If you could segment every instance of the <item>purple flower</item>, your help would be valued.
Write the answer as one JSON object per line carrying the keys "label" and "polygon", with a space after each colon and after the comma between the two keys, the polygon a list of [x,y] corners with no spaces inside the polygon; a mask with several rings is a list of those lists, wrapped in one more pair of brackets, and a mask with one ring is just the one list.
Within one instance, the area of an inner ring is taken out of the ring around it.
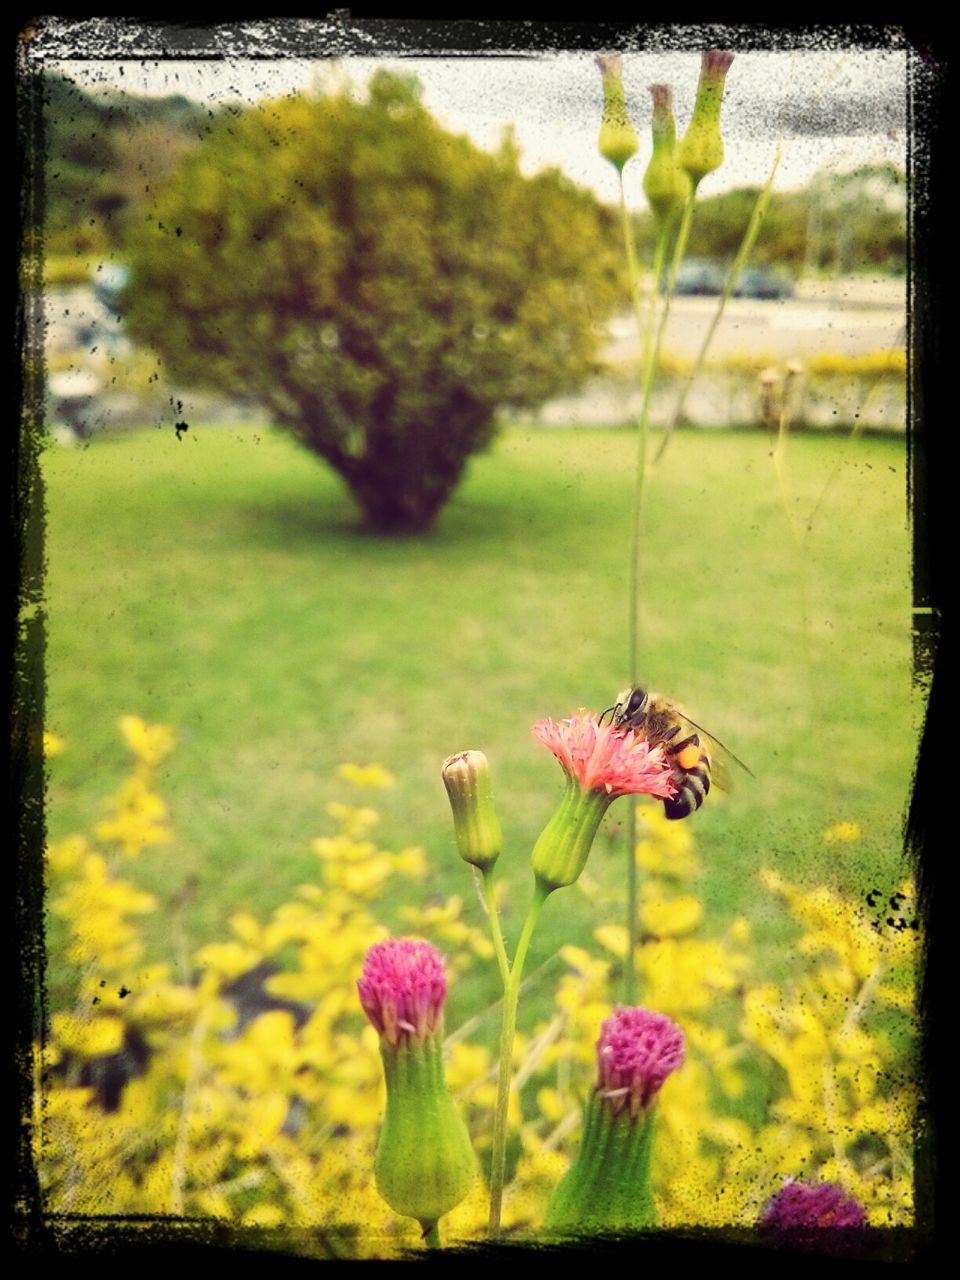
{"label": "purple flower", "polygon": [[666,1016],[643,1008],[620,1007],[603,1023],[597,1046],[598,1089],[616,1115],[629,1106],[632,1115],[652,1104],[669,1074],[682,1064],[684,1057],[684,1038],[682,1030]]}
{"label": "purple flower", "polygon": [[866,1215],[863,1205],[854,1197],[847,1194],[838,1184],[827,1182],[817,1184],[790,1180],[767,1202],[760,1219],[761,1226],[777,1230],[794,1230],[808,1228],[862,1228],[866,1226]]}
{"label": "purple flower", "polygon": [[440,1021],[447,991],[443,960],[438,950],[427,942],[411,939],[389,939],[371,947],[366,954],[362,975],[357,984],[361,1005],[376,1030],[393,1046],[410,1038],[421,1042],[434,1032]]}

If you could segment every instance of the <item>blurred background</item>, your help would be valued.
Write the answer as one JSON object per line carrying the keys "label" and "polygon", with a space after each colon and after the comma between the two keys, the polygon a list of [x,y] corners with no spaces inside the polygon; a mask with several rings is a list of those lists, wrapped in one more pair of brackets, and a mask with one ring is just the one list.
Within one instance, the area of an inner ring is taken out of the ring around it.
{"label": "blurred background", "polygon": [[[783,152],[762,234],[710,349],[711,367],[684,405],[688,420],[704,427],[755,419],[764,411],[757,375],[779,359],[813,358],[808,385],[795,413],[798,425],[850,427],[864,408],[869,428],[904,429],[903,379],[891,379],[862,404],[872,371],[893,363],[904,345],[906,248],[906,54],[887,50],[798,51],[792,53],[742,52],[726,94],[726,163],[705,181],[667,341],[667,380],[696,355],[727,272],[779,144]],[[515,137],[525,173],[551,164],[613,206],[617,198],[615,176],[596,151],[596,73],[590,54],[536,58],[350,59],[339,62],[275,61],[53,62],[48,76],[46,221],[49,417],[62,437],[131,425],[169,410],[174,387],[143,350],[132,350],[113,304],[127,276],[123,237],[142,224],[151,189],[210,128],[213,120],[259,100],[300,90],[349,86],[357,96],[378,66],[418,77],[426,106],[444,126],[492,150],[507,130]],[[603,373],[572,397],[549,400],[536,417],[549,425],[626,423],[636,411],[638,343],[632,314],[625,312],[611,323]],[[647,112],[647,85],[658,77],[674,85],[680,127],[693,102],[695,54],[667,51],[628,58],[624,82],[638,113]],[[642,260],[649,264],[654,232],[640,192],[638,161],[630,197]],[[245,410],[224,389],[195,402],[205,418],[234,418]],[[668,416],[666,392],[655,401],[654,418]]]}

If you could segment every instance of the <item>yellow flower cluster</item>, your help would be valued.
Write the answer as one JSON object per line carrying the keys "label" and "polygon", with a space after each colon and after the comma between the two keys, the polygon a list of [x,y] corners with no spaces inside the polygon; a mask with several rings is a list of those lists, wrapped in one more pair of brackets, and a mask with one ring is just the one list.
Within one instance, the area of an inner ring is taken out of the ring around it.
{"label": "yellow flower cluster", "polygon": [[[373,1161],[384,1098],[376,1034],[362,1016],[355,989],[365,951],[388,933],[371,909],[396,876],[421,881],[427,872],[421,850],[384,851],[371,836],[379,816],[368,806],[336,802],[327,809],[335,830],[313,842],[320,873],[263,921],[247,910],[232,914],[227,939],[201,947],[177,977],[169,964],[146,963],[138,920],[156,909],[153,897],[114,875],[108,859],[78,834],[49,847],[51,906],[68,924],[67,958],[78,968],[75,1005],[53,1011],[36,1066],[48,1077],[35,1112],[36,1156],[49,1210],[55,1214],[207,1216],[286,1232],[284,1248],[325,1231],[349,1257],[390,1257],[418,1244],[416,1227],[392,1214],[374,1188]],[[903,1058],[912,1007],[916,942],[909,884],[859,907],[824,888],[803,889],[769,870],[759,886],[788,912],[798,930],[788,979],[778,984],[751,967],[749,923],[737,919],[722,932],[708,931],[694,881],[701,874],[688,824],[666,822],[659,807],[644,808],[636,859],[645,873],[637,963],[642,1003],[667,1014],[685,1030],[688,1058],[662,1090],[654,1179],[663,1224],[753,1225],[764,1202],[788,1175],[836,1180],[865,1203],[874,1224],[911,1222],[911,1131],[915,1100]],[[600,954],[564,946],[550,1014],[517,1037],[509,1127],[519,1153],[502,1209],[506,1233],[534,1236],[578,1138],[583,1100],[592,1084],[597,1029],[618,1001],[618,971],[628,943],[621,925],[596,930]],[[447,1037],[447,1076],[485,1165],[499,1066],[487,1045],[470,1042],[481,1015]],[[492,946],[458,897],[410,904],[399,911],[398,930],[427,936],[445,951],[452,980],[476,963],[491,964]],[[121,730],[135,757],[133,775],[120,794],[153,794],[151,772],[174,745],[170,730],[129,717]],[[484,1178],[478,1177],[470,1194],[443,1222],[449,1241],[482,1239],[488,1214]],[[341,774],[355,786],[380,787],[387,772],[369,764]],[[142,838],[116,841],[122,854],[155,842]]]}
{"label": "yellow flower cluster", "polygon": [[138,716],[127,715],[120,719],[121,736],[134,758],[134,769],[110,804],[111,815],[95,826],[95,833],[99,839],[117,844],[127,858],[136,858],[147,846],[169,843],[173,835],[167,824],[168,814],[166,805],[154,789],[153,771],[175,747],[175,737],[171,728],[163,725],[149,725]]}
{"label": "yellow flower cluster", "polygon": [[[303,885],[264,922],[244,910],[229,918],[230,938],[201,947],[193,956],[194,981],[177,980],[168,964],[147,965],[135,917],[156,910],[155,898],[112,874],[107,859],[79,834],[53,844],[46,855],[53,909],[68,922],[67,958],[81,970],[76,1006],[52,1013],[46,1043],[37,1050],[38,1074],[45,1067],[52,1082],[37,1100],[35,1150],[49,1209],[55,1213],[213,1216],[259,1227],[328,1227],[363,1233],[348,1244],[352,1254],[386,1256],[417,1244],[416,1231],[392,1214],[375,1190],[372,1162],[384,1103],[377,1037],[362,1015],[355,989],[365,951],[387,933],[367,907],[394,874],[421,881],[427,872],[421,849],[386,852],[367,837],[379,818],[369,807],[337,803],[327,809],[337,829],[312,843],[321,863],[319,883]],[[99,839],[113,839],[127,856],[156,842],[149,822],[136,823],[131,797],[153,797],[152,814],[166,816],[166,808],[152,790],[152,771],[174,745],[171,731],[128,716],[120,727],[135,764],[116,801],[114,819],[95,828]],[[462,919],[463,903],[457,898],[407,910],[416,931],[453,945],[457,972],[493,951],[485,934]],[[488,1051],[461,1042],[451,1046],[451,1076],[473,1095],[470,1111],[488,1118],[491,1106]],[[358,787],[381,787],[389,775],[377,765],[348,770],[349,780]]]}

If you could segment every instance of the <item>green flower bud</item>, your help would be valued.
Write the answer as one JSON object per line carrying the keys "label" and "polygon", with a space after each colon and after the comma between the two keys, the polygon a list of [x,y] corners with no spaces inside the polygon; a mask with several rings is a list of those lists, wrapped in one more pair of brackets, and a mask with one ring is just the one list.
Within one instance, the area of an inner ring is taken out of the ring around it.
{"label": "green flower bud", "polygon": [[599,153],[621,172],[626,163],[638,150],[638,138],[627,113],[622,78],[623,57],[616,54],[597,55],[596,63],[602,74],[604,101],[603,117],[598,143]]}
{"label": "green flower bud", "polygon": [[652,120],[653,154],[643,180],[643,189],[655,218],[661,224],[669,221],[679,212],[687,198],[690,186],[689,176],[676,162],[676,130],[672,107],[672,87],[665,84],[653,84],[650,88],[654,103]]}
{"label": "green flower bud", "polygon": [[458,850],[463,860],[485,871],[494,865],[502,849],[502,832],[492,801],[490,773],[487,757],[480,751],[464,751],[448,758],[442,766],[442,775],[450,801]]}
{"label": "green flower bud", "polygon": [[547,1232],[588,1235],[651,1228],[658,1224],[650,1177],[654,1122],[653,1113],[621,1118],[613,1115],[596,1093],[586,1104],[581,1145],[575,1161],[555,1190],[549,1206],[544,1225]]}
{"label": "green flower bud", "polygon": [[476,1161],[467,1129],[448,1092],[444,1074],[441,1038],[431,1037],[419,1044],[415,1039],[394,1047],[380,1040],[387,1092],[386,1112],[375,1159],[376,1184],[380,1195],[397,1213],[417,1219],[426,1233],[444,1214],[457,1206],[466,1197],[475,1175]]}
{"label": "green flower bud", "polygon": [[379,1034],[387,1095],[385,1116],[375,1159],[376,1185],[383,1199],[398,1213],[418,1220],[426,1237],[435,1227],[440,1217],[461,1202],[469,1191],[475,1172],[475,1158],[466,1127],[449,1096],[445,1079],[442,1052],[442,1008],[447,994],[442,955],[427,942],[410,939],[388,940],[369,948],[358,987],[361,1005]]}
{"label": "green flower bud", "polygon": [[720,126],[720,114],[725,78],[734,57],[732,53],[712,49],[703,54],[696,101],[691,121],[677,151],[677,161],[689,176],[695,188],[703,177],[719,168],[723,162],[724,150]]}

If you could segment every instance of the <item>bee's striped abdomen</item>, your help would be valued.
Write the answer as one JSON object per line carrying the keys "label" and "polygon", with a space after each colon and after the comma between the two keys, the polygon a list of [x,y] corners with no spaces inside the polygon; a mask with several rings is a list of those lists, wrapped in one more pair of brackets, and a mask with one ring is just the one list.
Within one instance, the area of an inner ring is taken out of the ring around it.
{"label": "bee's striped abdomen", "polygon": [[681,819],[688,816],[701,806],[710,788],[710,759],[704,751],[698,751],[695,762],[687,766],[686,761],[692,753],[691,747],[699,747],[699,737],[695,736],[679,746],[675,756],[672,780],[677,788],[677,795],[671,800],[664,800],[664,811],[667,819]]}

